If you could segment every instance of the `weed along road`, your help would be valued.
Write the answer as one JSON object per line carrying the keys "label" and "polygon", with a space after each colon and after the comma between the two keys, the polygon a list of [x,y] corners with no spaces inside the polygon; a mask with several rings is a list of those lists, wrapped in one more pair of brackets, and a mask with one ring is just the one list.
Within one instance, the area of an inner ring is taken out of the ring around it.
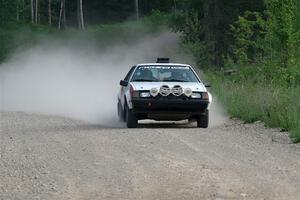
{"label": "weed along road", "polygon": [[287,135],[275,129],[266,129],[260,122],[250,125],[231,120],[224,124],[206,129],[197,129],[190,125],[184,124],[143,124],[137,129],[114,128],[95,126],[84,122],[62,117],[12,112],[1,112],[1,123],[0,200],[17,199],[171,199],[268,199],[296,200],[300,199],[300,146],[289,142]]}

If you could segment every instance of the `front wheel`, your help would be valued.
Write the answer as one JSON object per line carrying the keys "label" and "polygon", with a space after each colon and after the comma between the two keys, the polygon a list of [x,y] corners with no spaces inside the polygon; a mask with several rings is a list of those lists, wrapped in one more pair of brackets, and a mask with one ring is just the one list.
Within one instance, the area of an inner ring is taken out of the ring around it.
{"label": "front wheel", "polygon": [[197,127],[202,128],[208,128],[209,122],[209,110],[205,110],[205,112],[200,115],[197,119]]}
{"label": "front wheel", "polygon": [[132,109],[131,111],[127,105],[126,108],[126,122],[127,128],[137,128],[138,124],[138,120],[136,116],[132,111]]}

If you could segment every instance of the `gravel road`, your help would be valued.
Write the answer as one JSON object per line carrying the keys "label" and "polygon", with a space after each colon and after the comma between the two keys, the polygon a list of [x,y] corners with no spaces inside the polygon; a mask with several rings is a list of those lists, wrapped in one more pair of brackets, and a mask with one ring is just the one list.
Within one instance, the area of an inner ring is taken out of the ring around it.
{"label": "gravel road", "polygon": [[238,121],[231,120],[225,124],[207,129],[197,129],[185,124],[144,124],[138,129],[111,128],[92,125],[81,121],[61,117],[21,113],[17,112],[2,112],[0,118],[1,149],[0,168],[0,199],[26,200],[41,199],[152,199],[174,200],[191,199],[209,199],[213,200],[240,199],[269,199],[300,200],[300,145],[291,144],[285,133],[282,133],[275,129],[267,129],[260,123],[250,124],[244,124]]}

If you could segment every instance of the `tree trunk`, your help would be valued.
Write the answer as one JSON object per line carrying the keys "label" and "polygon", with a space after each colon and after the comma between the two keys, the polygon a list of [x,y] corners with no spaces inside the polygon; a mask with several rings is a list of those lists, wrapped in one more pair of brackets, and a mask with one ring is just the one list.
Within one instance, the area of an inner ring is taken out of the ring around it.
{"label": "tree trunk", "polygon": [[51,27],[52,24],[52,5],[50,4],[52,4],[51,0],[49,0],[48,3],[48,22]]}
{"label": "tree trunk", "polygon": [[174,0],[174,11],[177,11],[177,5],[176,0]]}
{"label": "tree trunk", "polygon": [[81,1],[77,0],[77,19],[78,29],[81,29],[81,25],[80,14],[80,4],[79,6],[80,2]]}
{"label": "tree trunk", "polygon": [[83,0],[77,0],[77,14],[78,22],[78,26],[80,30],[85,30],[84,18],[83,9]]}
{"label": "tree trunk", "polygon": [[20,12],[19,2],[18,0],[16,3],[16,21],[19,22],[20,21],[19,10]]}
{"label": "tree trunk", "polygon": [[80,0],[80,14],[81,26],[81,30],[85,30],[84,18],[83,13],[83,0]]}
{"label": "tree trunk", "polygon": [[39,0],[35,0],[35,23],[38,24],[38,12]]}
{"label": "tree trunk", "polygon": [[58,29],[61,30],[62,26],[62,17],[64,4],[63,0],[61,0],[60,9],[59,16]]}
{"label": "tree trunk", "polygon": [[36,23],[35,22],[34,17],[34,0],[31,0],[31,14],[32,24]]}
{"label": "tree trunk", "polygon": [[65,29],[66,27],[66,3],[65,2],[67,1],[63,0],[64,1],[63,10],[63,23]]}
{"label": "tree trunk", "polygon": [[[20,14],[21,13],[20,19],[23,20],[24,20],[26,15],[25,15],[24,11],[26,10],[25,5],[25,0],[21,0],[21,6],[20,4],[21,8]],[[26,6],[27,8],[27,5]]]}
{"label": "tree trunk", "polygon": [[66,27],[66,11],[65,0],[61,0],[60,8],[59,17],[58,29],[62,29]]}
{"label": "tree trunk", "polygon": [[136,14],[136,19],[139,20],[139,0],[135,0],[135,4]]}

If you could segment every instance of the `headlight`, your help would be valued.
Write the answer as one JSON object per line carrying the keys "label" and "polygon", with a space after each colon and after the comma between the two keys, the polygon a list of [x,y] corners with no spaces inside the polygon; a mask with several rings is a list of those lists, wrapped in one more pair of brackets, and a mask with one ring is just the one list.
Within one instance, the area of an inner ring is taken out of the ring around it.
{"label": "headlight", "polygon": [[141,92],[140,95],[140,97],[145,98],[146,98],[150,97],[150,93],[148,92]]}
{"label": "headlight", "polygon": [[200,93],[192,93],[191,98],[201,98],[202,97]]}
{"label": "headlight", "polygon": [[156,88],[152,88],[150,91],[151,96],[155,97],[159,94],[159,90]]}
{"label": "headlight", "polygon": [[184,90],[184,94],[189,97],[192,95],[192,89],[188,88],[185,88]]}

